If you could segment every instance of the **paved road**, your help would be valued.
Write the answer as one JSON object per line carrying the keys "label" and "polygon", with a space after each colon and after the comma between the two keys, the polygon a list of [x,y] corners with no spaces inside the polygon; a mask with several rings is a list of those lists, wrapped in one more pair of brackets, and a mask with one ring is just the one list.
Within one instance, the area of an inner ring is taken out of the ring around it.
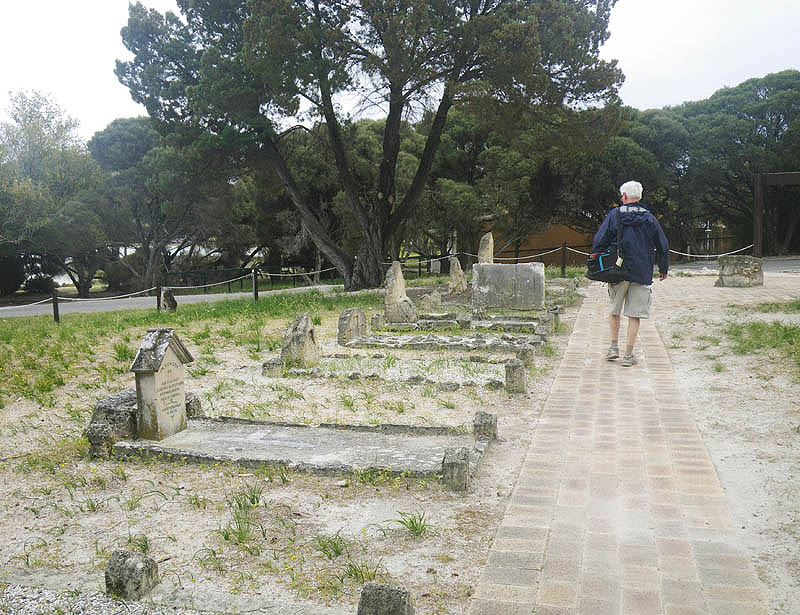
{"label": "paved road", "polygon": [[[81,301],[59,300],[59,314],[107,312],[134,309],[156,309],[156,298],[152,296],[139,296],[121,299]],[[0,307],[0,319],[4,318],[33,316],[53,313],[52,302],[48,302],[36,305]],[[177,295],[178,305],[191,303],[210,302],[229,299],[252,298],[252,291],[237,293],[213,293],[193,295]],[[293,293],[317,290],[324,293],[342,289],[342,285],[320,285],[259,292],[259,296],[281,293]]]}
{"label": "paved road", "polygon": [[[800,272],[800,256],[788,256],[784,257],[764,257],[762,267],[764,272],[776,273],[787,272]],[[705,268],[715,272],[719,270],[719,265],[716,259],[710,260],[699,260],[688,263],[675,263],[671,265],[671,269],[676,270],[701,270]]]}

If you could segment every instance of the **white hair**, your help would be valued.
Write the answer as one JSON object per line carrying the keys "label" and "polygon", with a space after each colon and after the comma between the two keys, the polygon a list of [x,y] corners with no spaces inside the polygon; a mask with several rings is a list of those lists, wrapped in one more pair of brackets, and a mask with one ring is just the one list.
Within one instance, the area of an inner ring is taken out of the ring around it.
{"label": "white hair", "polygon": [[643,189],[641,183],[634,181],[628,181],[621,185],[619,189],[621,196],[624,192],[631,199],[641,199],[642,197]]}

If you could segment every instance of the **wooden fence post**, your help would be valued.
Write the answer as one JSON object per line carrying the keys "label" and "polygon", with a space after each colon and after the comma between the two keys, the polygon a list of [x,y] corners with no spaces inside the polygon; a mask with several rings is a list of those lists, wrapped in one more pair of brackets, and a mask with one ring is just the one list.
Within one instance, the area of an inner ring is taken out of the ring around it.
{"label": "wooden fence post", "polygon": [[562,245],[561,254],[561,277],[564,278],[566,277],[566,271],[567,249],[567,242],[563,241]]}
{"label": "wooden fence post", "polygon": [[252,272],[252,285],[253,295],[254,301],[258,301],[259,297],[258,296],[259,291],[258,282],[258,269],[253,267]]}
{"label": "wooden fence post", "polygon": [[56,323],[60,323],[59,309],[58,300],[58,296],[55,290],[52,293],[52,300],[54,320]]}

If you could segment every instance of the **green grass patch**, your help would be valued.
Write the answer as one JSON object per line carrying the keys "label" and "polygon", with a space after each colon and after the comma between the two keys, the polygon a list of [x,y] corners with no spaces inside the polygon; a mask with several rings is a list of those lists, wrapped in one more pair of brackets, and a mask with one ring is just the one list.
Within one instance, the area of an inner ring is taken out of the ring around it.
{"label": "green grass patch", "polygon": [[[87,388],[93,388],[120,373],[120,364],[132,361],[135,352],[127,342],[132,339],[134,349],[147,328],[172,327],[181,335],[195,342],[213,342],[213,338],[229,337],[235,342],[246,344],[256,351],[274,348],[279,341],[262,335],[260,325],[257,334],[254,323],[260,324],[272,319],[290,319],[303,312],[308,312],[317,318],[352,307],[371,308],[382,304],[384,298],[376,293],[342,294],[310,291],[261,296],[258,302],[248,298],[182,305],[173,313],[150,310],[130,310],[106,313],[62,315],[60,324],[55,323],[50,316],[0,319],[0,368],[4,376],[0,381],[0,408],[16,397],[28,398],[48,408],[54,404],[53,392],[77,374],[92,370],[96,375],[97,382],[87,384]],[[110,351],[111,358],[106,362],[95,358],[101,348]]]}
{"label": "green grass patch", "polygon": [[777,322],[768,323],[764,322],[748,322],[746,323],[732,323],[726,326],[724,331],[731,341],[733,352],[740,354],[745,354],[767,349],[782,351],[800,366],[800,327],[788,325]]}

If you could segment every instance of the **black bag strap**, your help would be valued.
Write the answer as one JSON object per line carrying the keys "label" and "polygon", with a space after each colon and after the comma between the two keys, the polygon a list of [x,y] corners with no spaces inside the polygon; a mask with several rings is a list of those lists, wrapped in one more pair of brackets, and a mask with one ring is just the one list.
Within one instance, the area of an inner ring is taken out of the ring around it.
{"label": "black bag strap", "polygon": [[622,228],[621,217],[622,213],[621,208],[618,208],[617,231],[617,251],[618,257],[623,258],[622,249],[621,239],[622,235]]}

